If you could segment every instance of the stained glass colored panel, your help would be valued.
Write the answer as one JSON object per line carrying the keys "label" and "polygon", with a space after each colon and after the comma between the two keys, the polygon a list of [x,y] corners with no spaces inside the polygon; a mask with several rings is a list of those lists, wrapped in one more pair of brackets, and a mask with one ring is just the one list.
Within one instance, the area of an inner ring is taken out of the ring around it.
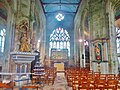
{"label": "stained glass colored panel", "polygon": [[[49,47],[50,45],[49,50],[50,53],[51,49],[54,49],[52,48],[62,50],[63,49],[67,49],[68,51],[68,55],[70,55],[70,37],[66,29],[65,31],[64,29],[59,27],[60,28],[58,28],[54,30],[53,31],[51,35],[50,36],[50,44]],[[49,53],[49,55],[50,55],[50,54]]]}

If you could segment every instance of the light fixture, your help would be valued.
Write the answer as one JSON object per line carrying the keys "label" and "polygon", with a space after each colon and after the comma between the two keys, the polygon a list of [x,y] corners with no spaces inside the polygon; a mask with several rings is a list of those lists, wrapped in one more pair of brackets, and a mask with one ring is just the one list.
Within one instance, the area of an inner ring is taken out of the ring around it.
{"label": "light fixture", "polygon": [[56,18],[59,22],[60,21],[64,19],[64,16],[60,13],[59,12],[56,16]]}
{"label": "light fixture", "polygon": [[82,42],[84,40],[80,39],[79,38],[79,42]]}
{"label": "light fixture", "polygon": [[37,41],[40,43],[40,40]]}

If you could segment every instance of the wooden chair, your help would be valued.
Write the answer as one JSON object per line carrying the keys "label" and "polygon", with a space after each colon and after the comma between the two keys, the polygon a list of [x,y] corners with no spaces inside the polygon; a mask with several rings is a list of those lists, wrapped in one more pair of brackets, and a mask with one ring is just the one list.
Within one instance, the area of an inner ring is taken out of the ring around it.
{"label": "wooden chair", "polygon": [[48,75],[46,74],[42,75],[40,75],[38,79],[39,79],[39,80],[42,84],[46,84],[48,79]]}
{"label": "wooden chair", "polygon": [[102,89],[105,87],[106,87],[107,84],[105,79],[95,79],[95,87],[93,88],[101,90]]}
{"label": "wooden chair", "polygon": [[38,75],[32,75],[32,84],[38,83]]}
{"label": "wooden chair", "polygon": [[[13,90],[14,84],[12,81],[11,84],[8,84],[0,82],[0,88],[4,88],[8,89],[8,88],[12,90]],[[13,84],[12,85],[12,83],[13,83]]]}
{"label": "wooden chair", "polygon": [[73,77],[70,73],[70,75],[67,75],[67,82],[68,86],[72,86],[72,81]]}
{"label": "wooden chair", "polygon": [[24,85],[23,84],[22,89],[23,90],[26,88],[29,89],[27,88],[31,89],[35,89],[38,90],[38,86],[36,85]]}
{"label": "wooden chair", "polygon": [[108,89],[117,90],[118,84],[118,80],[114,79],[108,79],[107,82],[106,88]]}
{"label": "wooden chair", "polygon": [[116,79],[117,76],[114,74],[107,74],[107,79]]}
{"label": "wooden chair", "polygon": [[74,90],[78,89],[79,84],[80,80],[78,76],[73,76],[72,79],[72,90]]}
{"label": "wooden chair", "polygon": [[102,79],[107,80],[107,75],[105,74],[100,74],[100,79]]}
{"label": "wooden chair", "polygon": [[54,82],[56,76],[55,72],[51,70],[48,74],[48,84],[52,83],[53,86]]}
{"label": "wooden chair", "polygon": [[90,82],[90,87],[89,85],[90,90],[93,89],[94,89],[95,85],[95,77],[94,79],[93,74],[89,74],[87,78]]}
{"label": "wooden chair", "polygon": [[87,79],[83,80],[80,80],[79,83],[78,90],[90,90],[90,81]]}

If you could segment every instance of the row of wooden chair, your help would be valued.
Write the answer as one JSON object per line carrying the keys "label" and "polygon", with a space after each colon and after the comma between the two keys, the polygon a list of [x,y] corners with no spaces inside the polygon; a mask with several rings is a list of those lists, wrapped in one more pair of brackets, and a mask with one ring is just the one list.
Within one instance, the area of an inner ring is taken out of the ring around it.
{"label": "row of wooden chair", "polygon": [[[39,82],[43,84],[48,84],[52,83],[53,86],[56,75],[56,68],[52,67],[45,67],[47,68],[43,68],[45,69],[44,74],[39,75],[37,74],[38,75],[34,74],[32,75],[32,84],[36,83],[40,83]],[[34,71],[32,72],[34,73]]]}
{"label": "row of wooden chair", "polygon": [[0,88],[9,89],[13,90],[13,89],[15,85],[15,83],[14,82],[4,83],[0,82]]}
{"label": "row of wooden chair", "polygon": [[114,74],[100,74],[99,72],[95,72],[88,70],[84,68],[66,68],[65,70],[65,74],[68,84],[68,86],[71,86],[73,90],[80,90],[82,89],[89,90],[93,89],[91,90],[97,90],[95,89],[99,90],[103,90],[107,89],[108,90],[108,89],[113,90],[117,90],[118,86],[118,84],[119,76]]}

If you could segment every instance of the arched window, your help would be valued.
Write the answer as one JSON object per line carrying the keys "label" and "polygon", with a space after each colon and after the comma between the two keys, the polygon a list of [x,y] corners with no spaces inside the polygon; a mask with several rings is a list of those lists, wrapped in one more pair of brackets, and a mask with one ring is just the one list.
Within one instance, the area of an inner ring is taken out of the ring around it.
{"label": "arched window", "polygon": [[[116,41],[117,49],[117,53],[120,53],[120,28],[116,28]],[[120,66],[120,56],[118,56],[118,61]]]}
{"label": "arched window", "polygon": [[5,39],[6,31],[3,27],[3,29],[0,29],[0,52],[4,53],[2,52],[4,52],[4,47]]}
{"label": "arched window", "polygon": [[70,56],[70,37],[66,29],[65,31],[64,29],[59,27],[60,28],[58,28],[54,30],[53,31],[51,35],[50,36],[49,49],[49,55],[50,57],[51,49],[60,49],[58,50],[63,49],[67,49],[68,51],[68,56]]}
{"label": "arched window", "polygon": [[120,53],[120,29],[116,28],[116,37],[117,49],[117,53]]}

